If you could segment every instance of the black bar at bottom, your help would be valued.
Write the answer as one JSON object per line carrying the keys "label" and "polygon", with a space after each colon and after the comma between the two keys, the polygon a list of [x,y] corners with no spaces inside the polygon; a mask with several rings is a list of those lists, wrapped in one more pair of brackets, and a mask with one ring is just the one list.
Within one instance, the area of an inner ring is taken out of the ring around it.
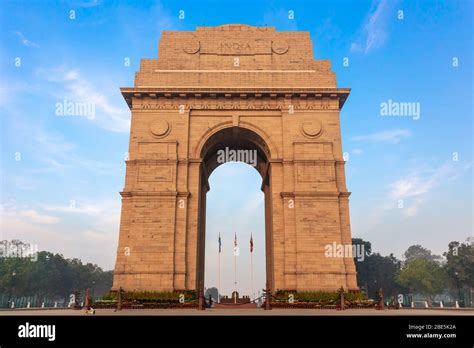
{"label": "black bar at bottom", "polygon": [[[75,345],[80,346],[128,344],[134,347],[146,344],[170,344],[174,345],[187,344],[225,345],[230,344],[283,344],[288,346],[325,344],[334,345],[342,344],[363,345],[392,345],[404,344],[433,346],[440,344],[450,346],[474,346],[474,316],[447,316],[441,317],[427,316],[256,316],[89,316],[0,316],[0,346],[4,348],[19,346]],[[44,333],[42,338],[19,337],[19,332],[23,328],[23,335],[27,327],[31,330],[32,325],[54,325],[54,341],[45,327],[40,328],[34,327],[33,332]]]}

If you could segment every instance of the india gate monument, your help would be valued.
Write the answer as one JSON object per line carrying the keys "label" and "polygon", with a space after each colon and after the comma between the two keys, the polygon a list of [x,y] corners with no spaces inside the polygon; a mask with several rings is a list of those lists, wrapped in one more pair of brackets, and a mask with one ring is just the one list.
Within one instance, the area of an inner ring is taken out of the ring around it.
{"label": "india gate monument", "polygon": [[256,169],[262,177],[261,189],[264,193],[266,274],[270,289],[302,291],[349,289],[357,289],[355,266],[352,257],[326,257],[325,246],[329,244],[352,245],[349,211],[349,193],[346,187],[345,168],[341,143],[340,112],[350,92],[350,88],[337,88],[335,75],[328,60],[314,60],[312,43],[308,32],[278,32],[273,28],[234,24],[214,27],[197,27],[195,31],[164,31],[159,44],[159,58],[141,59],[140,69],[135,76],[134,87],[121,88],[121,92],[131,111],[130,142],[122,200],[120,231],[113,286],[113,291],[122,288],[126,291],[165,291],[196,290],[203,287],[205,264],[206,196],[210,188],[207,178],[221,164],[217,159],[217,152],[224,148],[255,151],[257,155]]}

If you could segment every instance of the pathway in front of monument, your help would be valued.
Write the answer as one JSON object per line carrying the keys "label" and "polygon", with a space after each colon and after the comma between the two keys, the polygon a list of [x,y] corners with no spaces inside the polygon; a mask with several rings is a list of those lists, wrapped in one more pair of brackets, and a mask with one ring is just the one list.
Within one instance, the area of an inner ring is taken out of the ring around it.
{"label": "pathway in front of monument", "polygon": [[[262,316],[274,315],[281,316],[361,316],[408,316],[412,315],[433,316],[462,315],[474,316],[474,308],[446,309],[438,309],[440,308],[427,309],[423,308],[417,309],[406,308],[408,309],[392,310],[358,309],[350,309],[342,311],[337,310],[311,309],[275,309],[268,311],[261,309],[207,309],[204,311],[199,311],[195,309],[143,309],[123,310],[116,312],[111,309],[97,309],[95,315],[106,316],[115,316],[119,315],[132,316],[172,316],[176,315],[195,316],[199,315],[238,316],[251,316],[255,315]],[[19,316],[34,315],[45,316],[43,315],[62,316],[69,316],[86,315],[84,310],[62,309],[18,309],[16,310],[0,310],[0,316],[19,315]]]}

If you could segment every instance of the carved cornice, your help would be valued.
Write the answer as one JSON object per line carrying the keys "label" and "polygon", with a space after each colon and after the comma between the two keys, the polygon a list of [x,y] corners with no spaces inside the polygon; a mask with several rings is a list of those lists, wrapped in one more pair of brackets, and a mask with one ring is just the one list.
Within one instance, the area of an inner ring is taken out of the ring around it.
{"label": "carved cornice", "polygon": [[120,192],[120,194],[123,198],[128,197],[132,197],[136,196],[141,197],[175,197],[179,196],[180,197],[189,197],[191,193],[187,192],[167,191],[135,191],[122,191],[124,192]]}
{"label": "carved cornice", "polygon": [[[183,165],[193,163],[201,163],[204,161],[200,158],[178,159],[179,158],[169,159],[155,159],[137,158],[124,161],[127,165],[148,164],[174,164]],[[272,158],[267,161],[273,164],[282,164],[286,165],[303,164],[330,165],[336,164],[337,165],[344,165],[346,162],[342,160],[326,159],[290,159]]]}
{"label": "carved cornice", "polygon": [[346,198],[350,196],[351,192],[340,192],[336,191],[334,192],[328,191],[297,191],[293,192],[281,192],[280,195],[283,198],[307,197],[323,197],[342,198]]}
{"label": "carved cornice", "polygon": [[[175,88],[157,87],[151,87],[121,88],[121,92],[130,109],[155,109],[180,109],[184,110],[199,109],[212,109],[223,110],[227,109],[266,110],[288,110],[291,105],[294,110],[302,109],[317,110],[340,110],[344,104],[350,92],[350,88],[222,88],[191,87]],[[133,98],[138,99],[150,98],[135,106],[131,105]],[[331,100],[338,100],[337,104],[332,103]],[[212,100],[202,100],[204,98]]]}
{"label": "carved cornice", "polygon": [[145,164],[153,165],[154,164],[175,164],[179,163],[178,159],[134,159],[132,160],[127,160],[124,162],[128,165]]}

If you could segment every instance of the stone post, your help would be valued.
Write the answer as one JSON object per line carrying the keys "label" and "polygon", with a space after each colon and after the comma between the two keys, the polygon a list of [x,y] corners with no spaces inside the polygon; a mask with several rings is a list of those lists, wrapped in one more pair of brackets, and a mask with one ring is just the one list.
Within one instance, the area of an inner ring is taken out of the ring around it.
{"label": "stone post", "polygon": [[342,285],[340,289],[339,288],[340,300],[340,308],[341,310],[345,310],[345,302],[344,289]]}
{"label": "stone post", "polygon": [[384,299],[384,295],[383,290],[384,289],[380,288],[379,293],[379,310],[384,310],[385,308]]}
{"label": "stone post", "polygon": [[198,310],[205,310],[205,300],[203,290],[203,281],[201,280],[200,282],[198,294]]}
{"label": "stone post", "polygon": [[266,294],[265,305],[265,310],[271,310],[271,291],[270,289],[268,280],[267,279],[265,293]]}
{"label": "stone post", "polygon": [[[75,298],[74,309],[78,310],[82,309],[82,307],[80,303],[79,302],[79,291],[75,291],[74,294]],[[43,303],[44,305],[44,302]]]}
{"label": "stone post", "polygon": [[86,290],[85,301],[85,306],[87,310],[91,305],[90,290],[88,287]]}
{"label": "stone post", "polygon": [[122,308],[122,290],[121,286],[118,290],[118,292],[117,307],[116,311],[120,311]]}

